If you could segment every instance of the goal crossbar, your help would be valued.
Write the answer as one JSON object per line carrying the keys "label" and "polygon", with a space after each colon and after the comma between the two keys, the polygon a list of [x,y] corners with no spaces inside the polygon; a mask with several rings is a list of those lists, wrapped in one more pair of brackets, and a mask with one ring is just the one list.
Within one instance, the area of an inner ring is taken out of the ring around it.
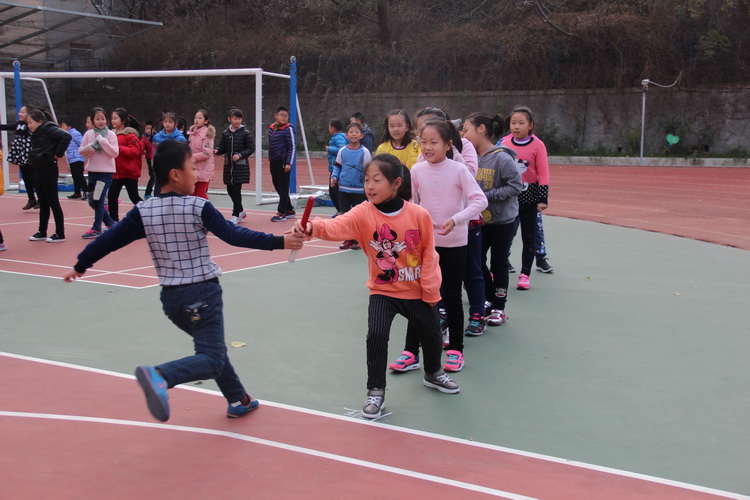
{"label": "goal crossbar", "polygon": [[[256,204],[260,204],[272,202],[277,198],[264,199],[262,193],[262,140],[263,134],[262,107],[262,80],[263,76],[286,79],[290,79],[291,75],[266,71],[261,68],[227,68],[221,69],[131,71],[73,72],[22,72],[22,79],[93,79],[116,78],[164,78],[187,77],[232,76],[255,76],[255,159],[256,173],[255,192]],[[16,75],[12,72],[0,72],[0,119],[7,124],[7,114],[5,94],[5,79],[13,79]],[[6,153],[3,157],[3,174],[5,189],[9,189],[9,170]],[[302,133],[311,179],[313,175],[311,163],[307,149],[307,142],[303,129]],[[295,95],[290,105],[295,106],[301,120],[301,113],[298,99]],[[7,142],[7,134],[2,132],[2,146],[4,151],[8,151]]]}

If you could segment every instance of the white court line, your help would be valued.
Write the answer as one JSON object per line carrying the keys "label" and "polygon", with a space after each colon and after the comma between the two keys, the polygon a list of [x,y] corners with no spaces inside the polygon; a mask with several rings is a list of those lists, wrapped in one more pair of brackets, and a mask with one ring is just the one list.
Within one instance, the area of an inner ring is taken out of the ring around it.
{"label": "white court line", "polygon": [[82,416],[0,411],[0,417],[8,417],[42,419],[116,425],[184,432],[224,437],[239,440],[292,452],[335,461],[407,477],[491,495],[496,497],[514,500],[534,500],[533,497],[524,496],[491,488],[400,468],[340,455],[237,433],[213,429],[127,420]]}
{"label": "white court line", "polygon": [[[623,470],[581,462],[484,443],[412,429],[404,428],[389,424],[371,422],[323,412],[265,400],[260,401],[265,405],[297,412],[346,422],[359,425],[376,425],[395,432],[399,432],[439,440],[526,457],[614,475],[636,479],[714,495],[736,500],[750,500],[750,496],[725,491]],[[74,369],[99,374],[134,380],[134,376],[106,370],[5,352],[0,351],[0,356]],[[219,397],[223,397],[219,392],[207,389],[182,385],[174,389],[188,390]]]}
{"label": "white court line", "polygon": [[[42,275],[24,272],[20,272],[4,270],[0,270],[0,273],[11,274],[30,277],[35,277],[53,280],[62,280],[62,276],[56,276]],[[92,284],[125,288],[134,289],[148,288],[150,286],[155,286],[151,285],[144,287],[138,287],[129,285],[125,285],[113,283],[100,283],[92,281],[80,280],[76,280],[84,283],[88,283]],[[97,276],[90,276],[89,279],[97,278]],[[67,266],[68,269],[73,267]]]}

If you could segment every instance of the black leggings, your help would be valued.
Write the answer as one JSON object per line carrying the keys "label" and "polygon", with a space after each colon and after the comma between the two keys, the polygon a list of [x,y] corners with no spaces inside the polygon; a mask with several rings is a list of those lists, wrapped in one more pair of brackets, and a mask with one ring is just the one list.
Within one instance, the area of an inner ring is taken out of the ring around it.
{"label": "black leggings", "polygon": [[233,209],[232,216],[239,216],[240,212],[244,211],[242,203],[242,196],[241,194],[242,184],[227,184],[226,186],[227,192],[231,199],[233,203]]}
{"label": "black leggings", "polygon": [[423,360],[425,373],[433,374],[440,370],[441,346],[442,342],[437,311],[437,307],[433,307],[419,299],[409,300],[374,294],[370,296],[368,311],[368,330],[366,342],[368,375],[367,384],[367,389],[379,388],[384,389],[386,385],[386,374],[388,359],[388,344],[392,322],[396,314],[404,316],[415,329],[424,352]]}
{"label": "black leggings", "polygon": [[[444,307],[446,311],[447,321],[450,333],[450,344],[447,350],[455,350],[463,353],[464,346],[463,341],[464,315],[462,297],[462,286],[464,274],[466,257],[466,246],[459,247],[435,247],[439,257],[439,262],[442,280],[440,290]],[[419,347],[419,340],[413,324],[408,322],[405,349],[417,356]]]}
{"label": "black leggings", "polygon": [[122,178],[113,180],[108,193],[108,210],[112,219],[115,221],[119,221],[119,216],[118,199],[123,187],[125,187],[131,201],[134,205],[143,200],[138,193],[138,179],[130,179]]}
{"label": "black leggings", "polygon": [[[484,279],[486,300],[492,302],[492,309],[504,310],[506,306],[509,279],[508,270],[508,256],[515,233],[515,226],[514,221],[506,224],[485,224],[482,229],[482,264]],[[491,250],[490,266],[487,265],[487,250]]]}
{"label": "black leggings", "polygon": [[40,204],[39,221],[39,232],[43,234],[47,233],[50,210],[54,217],[56,230],[55,231],[59,236],[63,237],[65,233],[64,228],[64,215],[59,201],[58,192],[58,177],[59,171],[56,164],[49,164],[36,169],[35,173],[36,189],[38,200]]}
{"label": "black leggings", "polygon": [[522,257],[521,274],[530,275],[533,262],[536,255],[537,247],[536,242],[537,220],[537,203],[531,204],[519,204],[519,216],[522,240]]}
{"label": "black leggings", "polygon": [[74,185],[74,194],[79,195],[86,192],[86,181],[84,175],[84,161],[77,161],[69,164],[71,174],[73,179]]}
{"label": "black leggings", "polygon": [[285,164],[283,160],[270,161],[270,171],[274,187],[279,196],[278,212],[281,214],[285,214],[294,211],[289,194],[290,184],[290,172],[285,172]]}
{"label": "black leggings", "polygon": [[27,195],[30,201],[36,201],[35,192],[35,177],[36,177],[34,168],[29,164],[24,164],[19,166],[19,169],[23,179]]}
{"label": "black leggings", "polygon": [[146,161],[148,169],[149,177],[145,192],[145,196],[150,196],[154,188],[155,180],[155,172],[153,168],[153,160],[147,158]]}

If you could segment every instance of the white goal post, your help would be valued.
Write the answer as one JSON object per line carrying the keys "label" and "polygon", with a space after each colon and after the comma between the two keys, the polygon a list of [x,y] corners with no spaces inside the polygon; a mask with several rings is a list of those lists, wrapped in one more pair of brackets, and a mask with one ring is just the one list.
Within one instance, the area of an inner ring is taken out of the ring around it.
{"label": "white goal post", "polygon": [[[273,203],[278,200],[278,196],[263,197],[262,186],[262,142],[264,129],[263,125],[262,92],[262,80],[264,76],[287,79],[291,79],[290,75],[265,71],[260,68],[237,68],[233,69],[173,70],[141,71],[68,72],[22,72],[21,80],[41,81],[48,99],[49,95],[44,84],[44,79],[70,79],[137,78],[166,78],[189,77],[232,76],[255,76],[255,164],[256,168],[255,183],[255,204]],[[0,72],[0,121],[8,124],[5,86],[5,79],[14,79],[14,72]],[[314,180],[299,102],[296,93],[291,98],[290,109],[294,106],[297,112],[310,175]],[[7,132],[2,132],[2,150],[7,154],[3,155],[2,167],[5,191],[10,188],[9,179],[9,168],[7,160],[8,144]],[[50,109],[54,109],[50,100]]]}

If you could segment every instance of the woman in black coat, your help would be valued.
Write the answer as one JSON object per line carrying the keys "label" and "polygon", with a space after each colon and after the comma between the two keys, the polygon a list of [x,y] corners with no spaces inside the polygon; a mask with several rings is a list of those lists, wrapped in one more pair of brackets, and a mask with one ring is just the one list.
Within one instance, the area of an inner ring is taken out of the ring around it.
{"label": "woman in black coat", "polygon": [[[36,183],[36,188],[40,206],[40,219],[38,232],[29,238],[32,242],[44,240],[50,243],[65,242],[64,215],[59,201],[57,184],[59,173],[57,160],[63,157],[71,140],[70,134],[60,128],[41,110],[36,109],[29,112],[27,122],[31,135],[31,148],[29,154],[29,162],[34,170]],[[50,212],[54,215],[56,233],[47,238],[47,229]]]}
{"label": "woman in black coat", "polygon": [[231,221],[238,225],[246,216],[242,205],[241,190],[242,184],[249,183],[250,177],[249,158],[255,151],[252,135],[242,122],[242,113],[239,109],[235,108],[229,111],[229,118],[230,125],[223,131],[218,149],[216,151],[216,155],[225,155],[223,175],[223,181],[227,187],[227,192],[233,202],[233,211]]}

